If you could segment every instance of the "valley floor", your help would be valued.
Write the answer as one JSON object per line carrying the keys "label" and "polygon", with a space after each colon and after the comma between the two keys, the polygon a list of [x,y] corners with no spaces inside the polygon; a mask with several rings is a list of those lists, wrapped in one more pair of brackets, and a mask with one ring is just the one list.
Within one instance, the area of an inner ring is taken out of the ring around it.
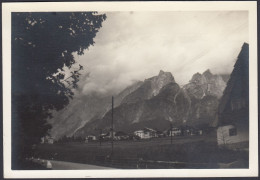
{"label": "valley floor", "polygon": [[151,140],[131,141],[115,141],[113,145],[113,152],[111,142],[102,142],[101,146],[98,142],[92,142],[88,143],[80,142],[61,143],[51,144],[40,144],[36,149],[35,157],[45,159],[64,161],[77,163],[90,164],[109,167],[129,169],[134,169],[138,168],[142,169],[147,168],[153,169],[184,168],[248,168],[248,151],[236,150],[236,151],[218,147],[214,136],[202,135],[204,136],[195,136],[173,137],[172,142],[170,137],[150,139]]}

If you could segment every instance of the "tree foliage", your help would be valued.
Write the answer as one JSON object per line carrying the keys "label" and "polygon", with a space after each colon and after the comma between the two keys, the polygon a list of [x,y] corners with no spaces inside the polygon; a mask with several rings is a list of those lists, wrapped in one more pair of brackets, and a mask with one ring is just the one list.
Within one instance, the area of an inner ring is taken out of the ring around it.
{"label": "tree foliage", "polygon": [[[51,117],[50,110],[59,110],[69,103],[69,99],[73,97],[73,88],[77,87],[77,82],[79,79],[80,71],[83,67],[80,65],[75,70],[74,64],[76,63],[73,54],[83,55],[85,49],[94,44],[94,38],[101,27],[103,22],[106,18],[105,14],[99,14],[96,12],[59,12],[55,13],[47,12],[35,12],[31,13],[12,13],[12,139],[13,157],[24,157],[30,154],[30,147],[41,140],[39,139],[46,134],[51,127],[46,120]],[[70,71],[69,78],[65,75]]]}

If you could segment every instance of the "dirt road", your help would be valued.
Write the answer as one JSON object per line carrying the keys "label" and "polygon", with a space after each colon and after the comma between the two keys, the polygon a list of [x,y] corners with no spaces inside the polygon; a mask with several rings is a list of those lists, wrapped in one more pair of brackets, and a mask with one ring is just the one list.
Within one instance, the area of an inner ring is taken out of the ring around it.
{"label": "dirt road", "polygon": [[51,163],[52,170],[85,170],[106,169],[114,169],[114,168],[99,166],[86,164],[76,163],[62,161],[48,160],[37,160],[38,162],[46,167],[48,163],[48,161],[50,162],[49,167]]}

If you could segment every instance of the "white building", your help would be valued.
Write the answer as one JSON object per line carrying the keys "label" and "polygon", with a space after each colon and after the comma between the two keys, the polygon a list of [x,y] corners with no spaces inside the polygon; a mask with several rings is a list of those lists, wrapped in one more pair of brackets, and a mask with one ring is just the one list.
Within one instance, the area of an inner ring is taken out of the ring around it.
{"label": "white building", "polygon": [[142,139],[147,139],[155,137],[158,137],[157,132],[156,130],[149,128],[143,128],[142,130],[138,130],[134,132],[135,135],[140,137]]}
{"label": "white building", "polygon": [[144,130],[138,130],[134,132],[135,135],[140,137],[142,139],[146,139],[145,135]]}
{"label": "white building", "polygon": [[169,132],[169,136],[180,136],[181,134],[181,129],[177,128],[172,128]]}
{"label": "white building", "polygon": [[54,143],[54,139],[51,137],[47,135],[47,136],[41,138],[41,143],[44,144],[42,143],[53,144]]}
{"label": "white building", "polygon": [[219,126],[217,130],[217,139],[218,145],[235,144],[233,143],[247,142],[249,138],[248,135],[248,131],[245,130],[245,128],[237,126],[231,125],[226,125],[224,126]]}
{"label": "white building", "polygon": [[85,142],[92,141],[93,141],[97,140],[96,136],[92,135],[88,135],[85,139]]}

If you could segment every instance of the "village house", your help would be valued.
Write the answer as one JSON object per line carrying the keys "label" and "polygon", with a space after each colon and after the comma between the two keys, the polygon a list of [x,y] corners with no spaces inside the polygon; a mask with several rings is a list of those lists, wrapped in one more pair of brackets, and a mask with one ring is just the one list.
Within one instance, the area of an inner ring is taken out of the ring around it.
{"label": "village house", "polygon": [[129,139],[129,135],[122,131],[117,131],[119,132],[116,132],[114,137],[116,141],[117,140],[125,140]]}
{"label": "village house", "polygon": [[113,130],[113,134],[111,130],[110,133],[109,131],[107,135],[109,139],[112,139],[112,136],[115,140],[115,136],[116,132],[114,131]]}
{"label": "village house", "polygon": [[158,137],[157,131],[153,129],[149,128],[145,127],[147,128],[143,128],[142,130],[138,130],[134,132],[135,135],[140,137],[142,139],[148,139],[156,137]]}
{"label": "village house", "polygon": [[168,136],[180,136],[181,134],[181,129],[180,129],[176,127],[175,127],[171,129],[170,129],[168,134],[170,135]]}
{"label": "village house", "polygon": [[144,139],[144,130],[138,130],[134,132],[134,136],[135,135],[141,138],[142,139]]}
{"label": "village house", "polygon": [[165,137],[167,135],[165,133],[160,131],[156,131],[157,136],[160,137]]}
{"label": "village house", "polygon": [[47,136],[41,138],[41,143],[44,144],[42,143],[53,144],[54,143],[54,139],[50,136],[47,135]]}
{"label": "village house", "polygon": [[176,127],[172,127],[172,129],[165,130],[164,133],[168,136],[186,136],[201,135],[203,134],[203,131],[201,129],[197,129],[190,126],[185,125],[187,126]]}
{"label": "village house", "polygon": [[219,126],[217,129],[217,141],[219,146],[224,145],[231,144],[248,141],[249,135],[247,130],[245,130],[245,128],[239,126],[233,125],[227,125],[223,126]]}
{"label": "village house", "polygon": [[101,139],[104,140],[109,140],[111,135],[113,135],[109,133],[109,132],[107,133],[102,133],[100,136]]}
{"label": "village house", "polygon": [[54,140],[51,136],[49,139],[48,137],[47,143],[49,144],[53,144],[54,142]]}
{"label": "village house", "polygon": [[[103,140],[107,140],[107,141],[112,139],[113,137],[113,140],[124,140],[129,139],[129,135],[126,133],[122,131],[117,131],[116,133],[114,130],[112,134],[112,131],[110,131],[106,133],[102,133],[100,136],[101,139]],[[97,140],[96,136],[95,139],[91,139],[93,140]],[[94,138],[93,136],[90,137]]]}
{"label": "village house", "polygon": [[202,130],[198,130],[197,133],[197,135],[202,135],[203,133],[203,131]]}
{"label": "village house", "polygon": [[196,135],[202,135],[203,133],[204,132],[200,129],[195,128],[191,128],[190,130],[190,134],[191,136]]}
{"label": "village house", "polygon": [[88,135],[85,139],[85,141],[86,143],[90,141],[94,141],[97,140],[97,137],[93,135]]}
{"label": "village house", "polygon": [[183,126],[179,129],[181,129],[181,135],[185,136],[194,135],[195,135],[196,131],[193,127],[185,125],[186,126]]}

